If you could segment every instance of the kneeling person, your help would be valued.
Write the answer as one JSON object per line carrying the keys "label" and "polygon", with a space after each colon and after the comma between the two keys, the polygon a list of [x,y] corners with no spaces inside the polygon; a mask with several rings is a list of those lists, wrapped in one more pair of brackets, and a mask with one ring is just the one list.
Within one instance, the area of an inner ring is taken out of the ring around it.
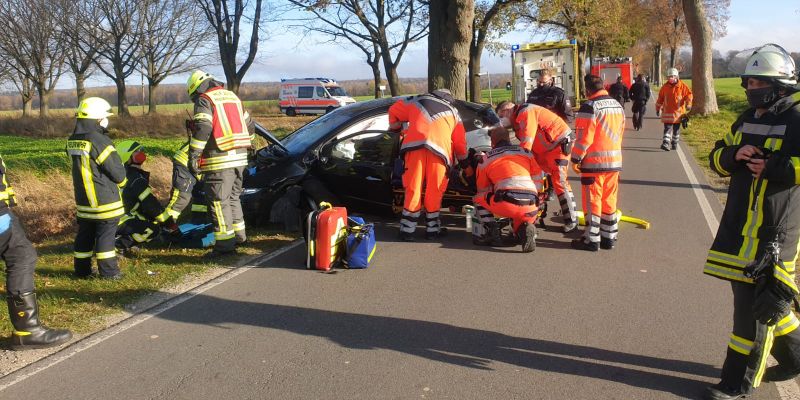
{"label": "kneeling person", "polygon": [[542,171],[532,154],[520,146],[511,144],[509,133],[504,127],[496,127],[491,131],[492,149],[477,169],[477,193],[474,198],[477,213],[485,232],[483,236],[473,238],[476,244],[489,245],[500,235],[494,217],[511,218],[513,230],[522,246],[523,253],[534,251],[536,234],[535,224],[538,214],[538,192],[542,185]]}
{"label": "kneeling person", "polygon": [[[160,231],[158,218],[164,212],[164,208],[152,193],[149,183],[150,173],[142,169],[142,164],[147,160],[141,144],[132,140],[127,140],[120,143],[118,151],[126,169],[127,182],[122,192],[122,199],[124,204],[125,214],[121,219],[117,230],[116,241],[116,247],[119,252],[124,253],[131,250],[141,244],[151,241]],[[172,226],[172,230],[178,229],[171,218],[164,222]]]}

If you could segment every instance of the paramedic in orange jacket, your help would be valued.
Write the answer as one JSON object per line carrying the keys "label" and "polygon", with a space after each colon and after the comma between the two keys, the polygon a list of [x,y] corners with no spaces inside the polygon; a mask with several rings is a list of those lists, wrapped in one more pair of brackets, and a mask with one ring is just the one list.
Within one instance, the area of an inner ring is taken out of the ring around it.
{"label": "paramedic in orange jacket", "polygon": [[[401,220],[400,237],[402,241],[413,241],[413,235],[424,204],[426,219],[426,239],[432,239],[446,235],[447,231],[440,226],[439,213],[443,196],[448,186],[448,169],[454,162],[454,155],[460,165],[465,165],[467,161],[466,133],[457,109],[453,105],[455,101],[448,89],[439,89],[426,94],[404,98],[392,105],[389,110],[389,130],[400,131],[405,123],[409,124],[401,134],[400,153],[404,160],[405,168],[402,179],[405,192],[404,207]],[[424,187],[425,197],[422,201]]]}
{"label": "paramedic in orange jacket", "polygon": [[598,252],[598,248],[612,249],[616,242],[618,229],[617,198],[619,172],[622,168],[622,139],[625,126],[625,115],[622,106],[603,89],[603,79],[594,75],[588,75],[584,78],[588,100],[583,103],[576,117],[576,141],[571,154],[571,160],[575,169],[581,173],[582,199],[584,213],[587,225],[583,237],[572,241],[572,248]]}
{"label": "paramedic in orange jacket", "polygon": [[480,245],[490,245],[499,238],[499,228],[495,221],[495,217],[504,217],[513,219],[512,228],[524,252],[532,252],[535,248],[536,231],[535,224],[538,213],[538,193],[542,186],[542,171],[531,153],[520,146],[511,144],[508,131],[505,127],[499,126],[491,130],[492,149],[477,167],[477,192],[473,199],[480,222],[480,236],[473,236],[473,243]]}
{"label": "paramedic in orange jacket", "polygon": [[663,142],[660,148],[665,151],[676,150],[680,137],[681,120],[691,109],[693,98],[692,92],[685,83],[679,79],[677,68],[670,68],[668,71],[668,80],[666,84],[662,86],[659,92],[656,104],[656,111],[657,115],[660,113],[661,120],[664,125],[664,129]]}
{"label": "paramedic in orange jacket", "polygon": [[577,217],[575,200],[570,186],[567,180],[568,172],[568,158],[573,140],[573,132],[561,117],[553,112],[541,106],[530,104],[516,105],[509,101],[503,101],[497,107],[497,113],[507,127],[513,127],[521,147],[533,153],[541,169],[552,177],[553,188],[559,200],[564,221],[564,232],[569,233],[577,228]]}

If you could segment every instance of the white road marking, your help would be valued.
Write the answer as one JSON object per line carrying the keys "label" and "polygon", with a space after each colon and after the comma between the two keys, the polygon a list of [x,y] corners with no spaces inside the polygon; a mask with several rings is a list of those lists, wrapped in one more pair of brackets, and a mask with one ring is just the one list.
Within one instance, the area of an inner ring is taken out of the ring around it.
{"label": "white road marking", "polygon": [[261,264],[290,251],[303,242],[301,239],[296,241],[282,248],[253,260],[250,264],[232,269],[205,283],[200,285],[189,291],[174,297],[147,310],[142,311],[105,330],[95,333],[56,353],[0,378],[0,392],[18,383],[101,343],[114,336],[138,325],[186,301],[246,272],[251,269],[256,268]]}
{"label": "white road marking", "polygon": [[[717,233],[719,223],[696,177],[680,145],[677,149],[678,156],[689,180],[694,193],[697,198],[711,233],[712,237]],[[790,380],[781,382],[775,382],[779,395],[782,400],[800,400],[800,386],[794,378]],[[775,360],[770,357],[770,364],[775,365]]]}

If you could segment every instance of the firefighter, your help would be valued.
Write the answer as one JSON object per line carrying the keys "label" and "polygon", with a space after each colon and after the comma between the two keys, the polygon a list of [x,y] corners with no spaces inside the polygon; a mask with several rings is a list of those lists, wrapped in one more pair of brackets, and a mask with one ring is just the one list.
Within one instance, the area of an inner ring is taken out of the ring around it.
{"label": "firefighter", "polygon": [[599,76],[587,75],[584,79],[588,100],[581,105],[576,122],[576,141],[571,154],[571,161],[576,172],[580,173],[582,189],[582,202],[586,223],[586,229],[582,238],[573,240],[571,244],[573,248],[598,252],[598,248],[611,249],[616,245],[619,217],[617,210],[617,199],[619,172],[622,168],[622,139],[625,126],[625,117],[623,107],[603,89],[603,81]]}
{"label": "firefighter", "polygon": [[188,168],[188,152],[190,147],[191,131],[190,132],[190,140],[183,144],[172,156],[172,185],[171,196],[162,214],[157,217],[157,221],[162,223],[171,219],[176,222],[185,208],[190,204],[192,213],[206,215],[208,210],[206,204],[196,201],[192,203],[194,188],[198,185],[199,177],[191,173]]}
{"label": "firefighter", "polygon": [[635,83],[631,86],[629,96],[633,103],[632,108],[632,117],[634,129],[638,131],[642,128],[644,115],[646,110],[646,104],[649,100],[651,96],[651,92],[650,87],[643,74],[639,74],[636,79]]}
{"label": "firefighter", "polygon": [[[429,240],[446,235],[447,230],[441,227],[439,215],[443,195],[448,185],[448,170],[454,162],[453,155],[457,159],[460,166],[466,167],[468,163],[467,156],[466,134],[452,95],[448,89],[438,89],[426,94],[404,98],[397,101],[389,109],[389,130],[400,131],[405,123],[409,124],[401,134],[400,154],[404,161],[404,171],[402,178],[405,193],[400,230],[400,240],[413,242],[417,221],[424,205],[426,220],[426,229],[425,238]],[[422,200],[423,187],[425,194]]]}
{"label": "firefighter", "polygon": [[143,165],[147,158],[142,145],[134,140],[126,140],[119,143],[117,147],[121,160],[126,168],[126,176],[127,182],[122,192],[122,198],[125,209],[125,214],[119,222],[116,239],[116,248],[119,254],[137,253],[139,245],[150,241],[158,235],[161,230],[160,225],[165,226],[167,230],[173,232],[177,230],[177,226],[172,218],[162,221],[158,219],[164,212],[164,208],[153,194],[149,182],[150,173],[142,169]]}
{"label": "firefighter", "polygon": [[13,327],[11,339],[11,349],[18,350],[53,347],[69,341],[72,337],[72,333],[68,330],[52,329],[42,325],[39,319],[39,311],[34,284],[34,271],[38,256],[33,246],[26,236],[23,226],[11,209],[16,203],[14,191],[8,182],[6,166],[0,156],[0,256],[6,264],[6,296],[10,320]]}
{"label": "firefighter", "polygon": [[[721,176],[730,178],[727,200],[717,233],[705,264],[704,273],[731,282],[734,308],[733,327],[719,383],[707,389],[704,399],[738,399],[750,394],[759,383],[757,378],[763,371],[763,381],[781,381],[791,379],[800,374],[800,322],[789,306],[797,293],[794,276],[800,244],[800,124],[800,103],[791,97],[798,90],[795,63],[787,52],[777,45],[769,44],[761,47],[749,54],[741,79],[750,107],[742,113],[722,140],[717,141],[709,156],[711,168]],[[745,273],[745,268],[754,260],[772,257],[773,248],[775,260],[768,260],[768,274],[757,283]],[[779,363],[764,372],[766,357],[770,352]]]}
{"label": "firefighter", "polygon": [[123,277],[117,263],[114,241],[119,220],[124,213],[124,207],[120,195],[120,188],[124,186],[126,181],[126,171],[112,142],[107,135],[108,117],[112,115],[110,103],[98,97],[91,97],[83,100],[78,107],[76,114],[76,125],[73,133],[67,141],[66,150],[72,161],[72,174],[77,213],[78,230],[74,245],[74,272],[76,277],[85,278],[92,275],[92,256],[97,259],[98,272],[101,278],[117,280]]}
{"label": "firefighter", "polygon": [[527,150],[532,152],[538,164],[552,179],[553,189],[559,200],[564,221],[563,233],[568,233],[577,229],[577,217],[575,200],[570,186],[567,180],[568,173],[569,155],[574,140],[572,131],[566,123],[554,113],[540,106],[531,104],[517,105],[509,101],[503,101],[497,107],[497,112],[505,126],[513,128],[520,142],[520,146]]}
{"label": "firefighter", "polygon": [[661,120],[664,125],[664,131],[661,149],[665,151],[676,150],[680,137],[681,121],[685,114],[689,113],[691,109],[693,97],[692,92],[686,84],[679,79],[677,68],[670,68],[667,73],[668,77],[667,83],[660,88],[656,104],[656,115],[660,114]]}
{"label": "firefighter", "polygon": [[511,218],[513,232],[524,252],[532,252],[535,248],[536,231],[535,224],[538,214],[538,195],[542,185],[542,172],[532,153],[520,146],[511,144],[508,130],[501,125],[491,130],[492,149],[478,166],[476,183],[477,192],[473,199],[481,226],[482,236],[473,236],[473,243],[480,245],[490,245],[496,243],[499,238],[499,227],[495,221],[495,217]]}
{"label": "firefighter", "polygon": [[204,189],[215,231],[215,248],[205,256],[211,258],[234,253],[236,244],[246,241],[245,224],[239,198],[242,190],[244,168],[247,164],[248,150],[251,146],[251,137],[248,131],[248,125],[240,99],[232,92],[223,88],[223,84],[205,72],[197,70],[187,80],[188,93],[194,104],[194,113],[188,159],[189,171],[195,175],[202,173],[204,182]]}
{"label": "firefighter", "polygon": [[624,109],[624,104],[629,101],[629,90],[623,82],[623,78],[619,75],[615,83],[609,87],[609,92],[610,96],[616,99]]}
{"label": "firefighter", "polygon": [[575,117],[570,102],[563,89],[559,87],[555,86],[553,75],[554,71],[550,69],[544,69],[537,80],[537,87],[528,95],[527,103],[535,104],[543,107],[555,113],[567,123],[572,125]]}

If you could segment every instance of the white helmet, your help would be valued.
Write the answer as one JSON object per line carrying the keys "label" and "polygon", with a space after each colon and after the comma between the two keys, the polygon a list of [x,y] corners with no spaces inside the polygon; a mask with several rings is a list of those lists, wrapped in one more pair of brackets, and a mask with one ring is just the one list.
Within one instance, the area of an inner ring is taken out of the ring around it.
{"label": "white helmet", "polygon": [[673,68],[669,68],[667,71],[667,75],[668,77],[673,76],[679,77],[679,72],[676,67],[675,69],[673,66]]}
{"label": "white helmet", "polygon": [[795,63],[791,56],[781,47],[775,44],[767,44],[754,50],[751,55],[747,58],[743,73],[741,73],[742,85],[746,87],[747,78],[760,78],[768,80],[779,86],[794,90],[796,91],[798,81]]}

